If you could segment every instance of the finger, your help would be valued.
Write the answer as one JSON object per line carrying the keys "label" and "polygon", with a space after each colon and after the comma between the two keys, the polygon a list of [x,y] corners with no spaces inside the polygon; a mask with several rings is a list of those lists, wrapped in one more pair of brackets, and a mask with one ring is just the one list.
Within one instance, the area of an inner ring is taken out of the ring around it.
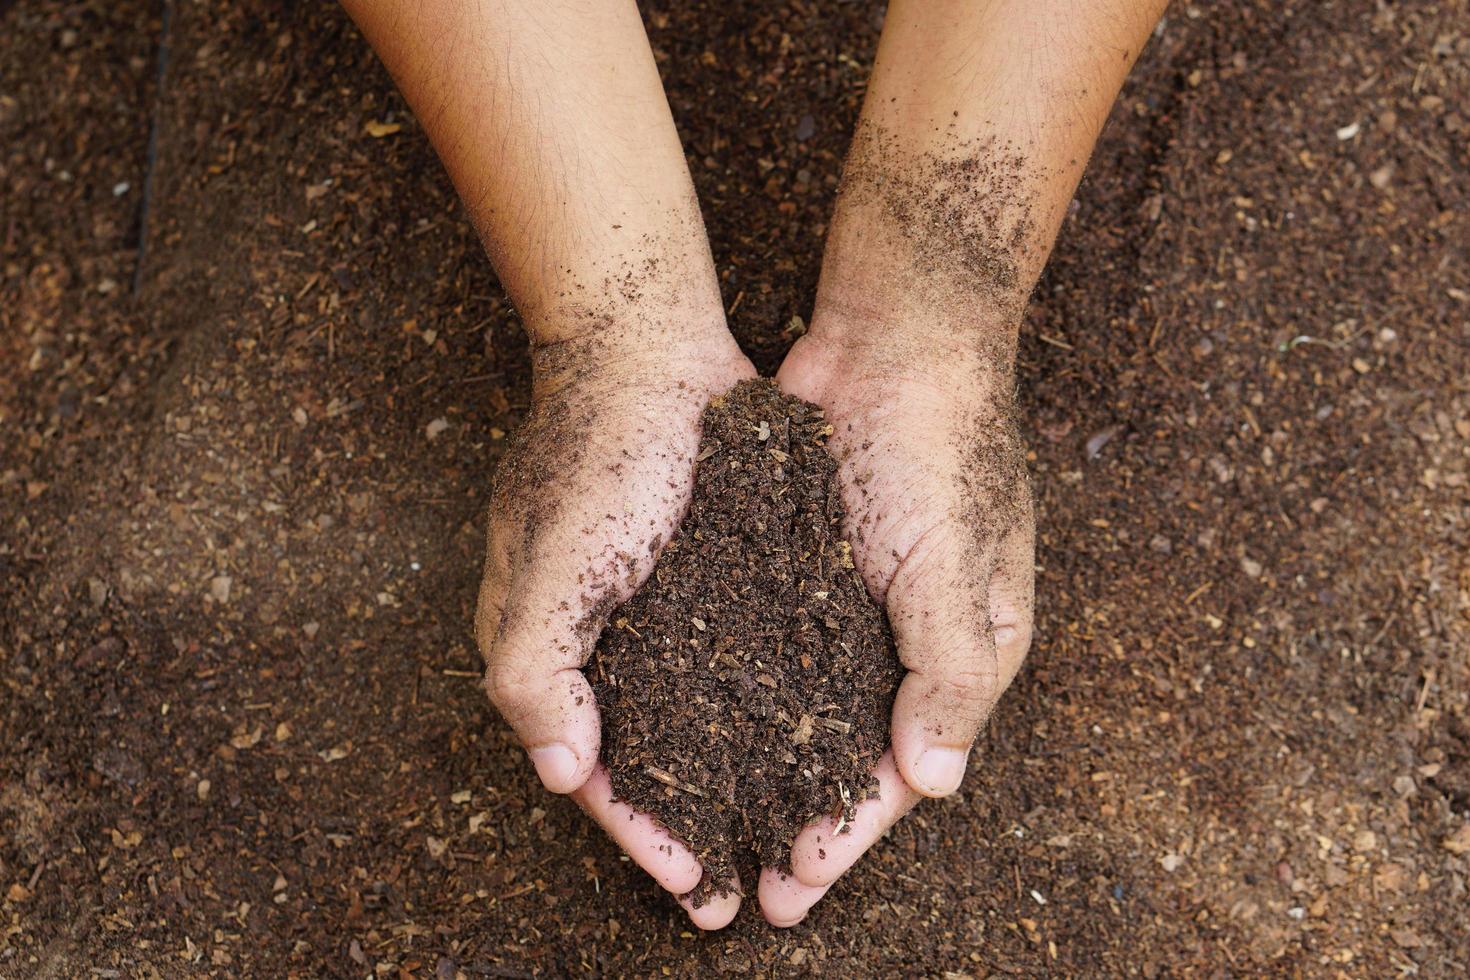
{"label": "finger", "polygon": [[538,662],[534,655],[497,646],[485,675],[486,694],[520,738],[544,786],[553,793],[569,793],[584,785],[592,773],[600,749],[600,724],[592,689],[578,666],[558,667],[559,659],[548,663]]}
{"label": "finger", "polygon": [[605,831],[630,858],[652,876],[662,887],[678,896],[688,893],[698,885],[703,870],[692,853],[651,816],[636,811],[625,803],[614,801],[609,778],[605,767],[597,766],[588,780],[570,795]]}
{"label": "finger", "polygon": [[960,536],[930,533],[921,538],[897,568],[887,596],[888,611],[901,662],[909,671],[899,687],[892,714],[892,743],[896,768],[911,787],[928,797],[943,797],[957,790],[965,774],[969,751],[1001,690],[997,653],[990,613],[989,588],[994,557],[969,553]]}
{"label": "finger", "polygon": [[693,925],[705,931],[712,931],[724,928],[734,919],[742,903],[739,880],[737,878],[729,883],[729,890],[723,895],[715,894],[704,901],[698,908],[694,907],[692,896],[688,894],[681,895],[678,900],[686,910]]}
{"label": "finger", "polygon": [[873,774],[879,789],[879,796],[866,800],[857,807],[853,820],[845,824],[844,832],[838,833],[838,819],[830,816],[810,824],[799,833],[793,844],[791,860],[796,880],[803,886],[825,890],[844,873],[903,816],[910,811],[921,796],[899,775],[891,751],[882,757]]}
{"label": "finger", "polygon": [[[539,554],[513,562],[506,554],[502,533],[493,535],[476,616],[476,634],[487,663],[484,685],[487,695],[517,735],[548,791],[566,794],[585,783],[595,766],[600,746],[600,723],[593,692],[581,669],[597,631],[580,623],[586,613],[569,607],[566,596],[583,596],[589,576],[573,560],[535,561]],[[559,526],[546,531],[553,544],[566,537]],[[564,556],[571,552],[571,542],[566,542]]]}
{"label": "finger", "polygon": [[759,904],[763,915],[771,925],[781,928],[790,928],[803,920],[812,906],[826,894],[829,886],[813,887],[804,884],[792,875],[787,875],[773,868],[764,868],[761,873],[758,889]]}

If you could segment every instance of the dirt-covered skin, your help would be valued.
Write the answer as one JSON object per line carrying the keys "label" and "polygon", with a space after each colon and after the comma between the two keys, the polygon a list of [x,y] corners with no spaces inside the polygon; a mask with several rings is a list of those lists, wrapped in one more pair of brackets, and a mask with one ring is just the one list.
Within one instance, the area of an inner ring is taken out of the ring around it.
{"label": "dirt-covered skin", "polygon": [[[953,134],[952,120],[934,140],[938,147],[917,150],[910,139],[866,117],[856,126],[839,189],[840,201],[824,261],[825,290],[817,313],[845,305],[837,295],[844,292],[854,304],[887,318],[905,307],[947,308],[955,319],[981,308],[998,310],[1004,320],[1019,317],[1038,268],[1034,254],[1036,166],[1023,147],[996,136],[966,137]],[[896,341],[920,323],[893,322]]]}
{"label": "dirt-covered skin", "polygon": [[[914,621],[942,622],[939,632],[958,648],[990,651],[946,676],[959,683],[975,672],[985,678],[982,690],[966,695],[988,704],[1010,681],[1031,638],[1033,517],[1025,454],[1014,417],[1014,380],[1010,364],[936,348],[933,360],[905,359],[905,366],[849,342],[837,349],[816,331],[797,343],[780,376],[785,388],[823,405],[835,428],[830,444],[841,465],[841,480],[854,540],[855,559],[872,593],[886,604],[897,635],[911,634]],[[944,697],[942,685],[926,697]]]}
{"label": "dirt-covered skin", "polygon": [[847,823],[870,794],[871,772],[889,742],[889,717],[901,672],[886,619],[855,568],[835,462],[825,447],[832,428],[817,407],[781,393],[772,381],[740,383],[706,409],[692,505],[643,588],[614,613],[587,671],[603,713],[603,755],[616,795],[659,819],[693,850],[705,872],[695,903],[742,884],[735,869],[753,886],[757,864],[789,870],[795,835],[813,818],[828,813]]}

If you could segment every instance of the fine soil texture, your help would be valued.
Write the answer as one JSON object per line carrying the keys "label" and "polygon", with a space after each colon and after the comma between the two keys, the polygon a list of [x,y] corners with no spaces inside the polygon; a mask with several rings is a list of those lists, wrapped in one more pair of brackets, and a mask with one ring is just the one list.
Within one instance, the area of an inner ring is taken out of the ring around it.
{"label": "fine soil texture", "polygon": [[902,671],[885,615],[865,589],[846,540],[836,463],[824,444],[832,429],[817,407],[781,392],[772,381],[742,382],[706,409],[691,509],[638,593],[612,616],[587,669],[603,719],[602,753],[616,796],[655,816],[694,851],[706,871],[693,901],[730,887],[742,849],[757,858],[741,869],[744,881],[754,883],[759,865],[789,870],[790,844],[806,822],[826,813],[848,820],[868,794],[872,768],[888,744],[890,714]]}
{"label": "fine soil texture", "polygon": [[[79,977],[1084,976],[1464,977],[1470,969],[1470,270],[1470,14],[1461,0],[1240,0],[1172,4],[1113,110],[1020,331],[1016,415],[1036,500],[1036,623],[1032,653],[982,735],[959,793],[919,804],[793,929],[772,930],[748,902],[730,928],[707,936],[569,800],[544,793],[515,738],[485,699],[472,631],[492,474],[530,403],[528,344],[429,145],[371,52],[336,5],[275,0],[0,0],[0,978]],[[698,190],[733,331],[767,375],[810,320],[824,236],[885,10],[879,0],[647,0],[641,4]]]}

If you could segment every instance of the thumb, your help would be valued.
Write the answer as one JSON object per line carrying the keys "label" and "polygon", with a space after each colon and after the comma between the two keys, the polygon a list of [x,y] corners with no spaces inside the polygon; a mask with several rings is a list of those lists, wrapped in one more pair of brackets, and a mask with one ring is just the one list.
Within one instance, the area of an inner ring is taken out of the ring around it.
{"label": "thumb", "polygon": [[969,750],[1003,688],[991,615],[989,581],[994,562],[989,555],[974,556],[962,542],[965,537],[938,529],[921,537],[896,570],[887,594],[887,605],[900,659],[909,672],[900,685],[892,714],[892,741],[896,769],[915,792],[940,798],[956,791],[965,776]]}
{"label": "thumb", "polygon": [[575,608],[567,597],[584,596],[586,576],[570,571],[565,562],[519,563],[515,570],[492,559],[482,585],[476,617],[477,639],[486,659],[485,688],[491,701],[514,730],[548,791],[567,794],[581,787],[592,774],[600,749],[600,720],[591,688],[581,669],[602,624],[595,604],[585,609]]}

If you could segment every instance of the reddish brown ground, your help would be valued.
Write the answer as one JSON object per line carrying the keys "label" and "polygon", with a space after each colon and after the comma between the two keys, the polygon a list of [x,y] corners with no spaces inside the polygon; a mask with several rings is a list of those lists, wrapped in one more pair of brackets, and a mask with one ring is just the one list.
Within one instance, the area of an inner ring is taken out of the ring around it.
{"label": "reddish brown ground", "polygon": [[[159,5],[140,1],[0,0],[0,976],[486,976],[765,973],[1464,975],[1470,962],[1466,885],[1470,847],[1470,337],[1469,20],[1464,1],[1262,0],[1175,6],[1117,108],[1024,331],[1020,373],[1040,511],[1038,641],[960,796],[918,809],[799,928],[778,933],[747,912],[731,930],[705,937],[566,800],[547,798],[478,690],[470,630],[489,474],[528,397],[526,345],[429,148],[370,54],[333,6],[269,1],[178,3],[158,84]],[[779,361],[791,316],[809,314],[825,218],[880,19],[878,3],[652,1],[645,6],[704,203],[736,333],[765,369]],[[154,189],[139,270],[140,196],[151,169]],[[368,121],[402,123],[402,131],[374,139]]]}

